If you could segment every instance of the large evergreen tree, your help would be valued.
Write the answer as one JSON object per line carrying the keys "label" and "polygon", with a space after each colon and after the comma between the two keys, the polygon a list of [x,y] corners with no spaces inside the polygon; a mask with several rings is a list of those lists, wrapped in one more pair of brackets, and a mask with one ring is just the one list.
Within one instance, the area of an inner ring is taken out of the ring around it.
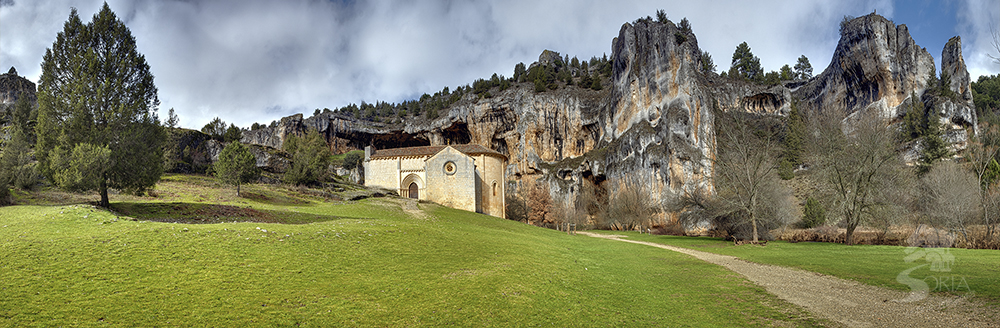
{"label": "large evergreen tree", "polygon": [[223,138],[225,142],[231,142],[240,141],[242,138],[242,130],[238,127],[231,123],[230,125],[225,131]]}
{"label": "large evergreen tree", "polygon": [[291,166],[287,172],[283,175],[284,182],[297,185],[304,185],[316,183],[322,181],[326,176],[327,168],[329,164],[331,153],[327,144],[321,135],[315,130],[311,130],[304,136],[300,137],[294,136],[290,136],[284,146],[284,150],[293,156]]}
{"label": "large evergreen tree", "polygon": [[31,188],[38,180],[32,153],[32,146],[35,142],[34,125],[36,112],[28,99],[28,94],[22,93],[16,101],[10,113],[10,125],[6,128],[9,139],[1,141],[0,152],[0,167],[3,167],[3,172],[0,172],[0,185],[10,184],[15,187],[25,189]]}
{"label": "large evergreen tree", "polygon": [[83,24],[74,8],[51,48],[47,49],[44,56],[38,94],[37,155],[42,173],[59,186],[69,189],[96,190],[101,194],[100,206],[109,206],[108,189],[113,188],[127,193],[140,194],[157,183],[163,171],[162,143],[164,132],[156,115],[159,103],[152,73],[143,55],[137,51],[135,39],[106,3],[88,24]]}
{"label": "large evergreen tree", "polygon": [[808,59],[805,55],[801,55],[798,59],[794,67],[796,78],[803,79],[808,79],[812,77],[813,69]]}
{"label": "large evergreen tree", "polygon": [[204,126],[201,130],[204,133],[210,135],[214,139],[220,141],[224,141],[224,136],[226,133],[227,128],[226,123],[218,117],[216,117]]}
{"label": "large evergreen tree", "polygon": [[716,67],[711,56],[709,52],[702,50],[700,58],[701,68],[703,72],[708,73],[710,72],[713,73],[716,71]]}
{"label": "large evergreen tree", "polygon": [[754,55],[746,42],[743,42],[739,44],[734,52],[732,59],[731,68],[729,74],[730,77],[739,77],[754,81],[762,81],[764,73],[759,58]]}

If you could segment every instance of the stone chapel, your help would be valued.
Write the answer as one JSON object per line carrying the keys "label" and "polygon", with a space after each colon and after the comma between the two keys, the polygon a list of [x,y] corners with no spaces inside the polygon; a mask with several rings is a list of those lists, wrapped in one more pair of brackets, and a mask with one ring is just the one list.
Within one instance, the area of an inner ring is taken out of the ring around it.
{"label": "stone chapel", "polygon": [[375,186],[398,191],[400,196],[434,202],[444,206],[505,218],[505,170],[508,159],[503,154],[476,144],[462,144],[464,145],[427,146],[374,150],[370,146],[365,148],[364,170],[365,174],[365,185]]}

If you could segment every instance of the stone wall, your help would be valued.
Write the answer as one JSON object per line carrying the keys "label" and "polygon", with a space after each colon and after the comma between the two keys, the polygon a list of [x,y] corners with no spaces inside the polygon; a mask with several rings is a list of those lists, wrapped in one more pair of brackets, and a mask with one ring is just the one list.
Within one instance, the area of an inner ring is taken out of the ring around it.
{"label": "stone wall", "polygon": [[364,161],[364,171],[366,172],[365,183],[368,186],[374,186],[392,190],[398,190],[400,181],[399,160],[396,158],[378,158]]}
{"label": "stone wall", "polygon": [[427,160],[425,170],[427,186],[427,200],[449,207],[463,210],[476,212],[478,208],[476,184],[477,184],[475,163],[473,158],[450,147],[449,146]]}
{"label": "stone wall", "polygon": [[475,157],[475,165],[478,172],[477,178],[481,180],[476,184],[479,186],[478,197],[480,201],[480,209],[482,213],[503,218],[506,217],[504,209],[506,176],[505,177],[506,161],[498,157],[480,154]]}

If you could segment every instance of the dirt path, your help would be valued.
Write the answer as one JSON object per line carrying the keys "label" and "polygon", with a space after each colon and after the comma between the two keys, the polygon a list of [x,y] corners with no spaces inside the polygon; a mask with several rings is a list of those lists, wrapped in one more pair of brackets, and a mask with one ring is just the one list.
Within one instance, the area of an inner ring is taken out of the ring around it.
{"label": "dirt path", "polygon": [[579,232],[584,235],[652,246],[687,254],[699,259],[721,266],[740,274],[780,298],[804,308],[817,316],[840,323],[848,327],[1000,327],[993,314],[988,316],[985,309],[960,297],[930,296],[915,302],[902,302],[910,293],[877,287],[797,269],[748,262],[735,257],[646,242],[623,239],[619,236]]}
{"label": "dirt path", "polygon": [[403,210],[415,218],[420,219],[427,219],[427,214],[419,208],[417,200],[411,199],[404,199],[400,205]]}

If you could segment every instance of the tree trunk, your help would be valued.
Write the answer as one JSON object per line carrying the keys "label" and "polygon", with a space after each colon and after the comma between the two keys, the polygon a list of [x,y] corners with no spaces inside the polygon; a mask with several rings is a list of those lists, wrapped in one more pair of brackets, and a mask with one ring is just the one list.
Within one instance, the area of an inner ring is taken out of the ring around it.
{"label": "tree trunk", "polygon": [[98,206],[106,208],[110,206],[109,205],[108,188],[106,178],[102,176],[100,184],[99,191],[101,199]]}
{"label": "tree trunk", "polygon": [[237,188],[237,196],[240,197],[241,197],[240,192],[240,184],[238,183],[236,184]]}
{"label": "tree trunk", "polygon": [[755,217],[752,217],[753,231],[753,242],[754,244],[758,244],[759,240],[758,238],[758,234],[757,221]]}
{"label": "tree trunk", "polygon": [[849,223],[847,227],[845,244],[848,245],[853,245],[852,239],[853,239],[854,230],[856,229],[857,225],[856,223]]}

